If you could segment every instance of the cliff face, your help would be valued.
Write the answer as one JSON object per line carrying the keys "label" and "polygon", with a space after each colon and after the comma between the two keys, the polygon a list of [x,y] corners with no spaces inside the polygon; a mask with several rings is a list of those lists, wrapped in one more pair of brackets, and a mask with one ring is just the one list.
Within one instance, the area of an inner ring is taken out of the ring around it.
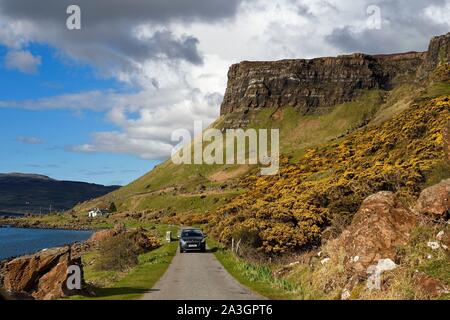
{"label": "cliff face", "polygon": [[445,34],[447,35],[438,36],[431,39],[428,50],[426,55],[426,59],[424,65],[425,71],[429,71],[434,69],[441,64],[450,62],[450,33]]}
{"label": "cliff face", "polygon": [[411,81],[427,75],[427,73],[441,63],[450,61],[450,34],[433,38],[430,43],[429,50],[423,53],[413,52],[400,54],[376,55],[355,54],[343,56],[312,59],[285,60],[270,62],[253,62],[245,61],[231,66],[228,75],[228,83],[221,109],[221,115],[235,112],[244,113],[252,109],[292,106],[302,114],[309,114],[319,112],[325,108],[354,99],[358,94],[358,89],[389,89],[396,84],[403,81]]}

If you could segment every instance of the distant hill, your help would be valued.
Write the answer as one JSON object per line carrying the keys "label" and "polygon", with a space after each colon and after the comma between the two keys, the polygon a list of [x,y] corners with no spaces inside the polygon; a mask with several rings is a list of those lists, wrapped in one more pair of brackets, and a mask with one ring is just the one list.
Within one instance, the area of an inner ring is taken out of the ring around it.
{"label": "distant hill", "polygon": [[43,175],[34,174],[12,173],[0,173],[0,212],[7,213],[40,213],[44,214],[49,213],[50,209],[53,211],[62,211],[70,209],[78,203],[91,199],[102,196],[119,188],[121,186],[107,186],[82,182],[68,181],[59,181]]}

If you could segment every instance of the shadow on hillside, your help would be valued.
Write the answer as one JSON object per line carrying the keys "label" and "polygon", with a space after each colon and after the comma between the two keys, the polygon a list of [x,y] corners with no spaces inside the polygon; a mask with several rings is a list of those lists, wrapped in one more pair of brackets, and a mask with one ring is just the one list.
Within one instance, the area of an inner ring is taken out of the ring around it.
{"label": "shadow on hillside", "polygon": [[159,289],[144,289],[140,288],[124,287],[118,287],[116,288],[96,288],[95,291],[95,297],[98,298],[116,296],[121,295],[140,294],[144,294],[150,292],[159,291]]}

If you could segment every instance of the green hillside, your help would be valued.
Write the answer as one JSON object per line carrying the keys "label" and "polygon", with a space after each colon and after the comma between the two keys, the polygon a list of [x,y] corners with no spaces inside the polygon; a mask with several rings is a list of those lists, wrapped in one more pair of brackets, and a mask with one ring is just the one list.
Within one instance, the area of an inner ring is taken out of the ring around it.
{"label": "green hillside", "polygon": [[[95,206],[104,205],[114,202],[120,211],[141,211],[156,217],[172,216],[178,214],[208,213],[217,210],[244,190],[238,184],[241,178],[257,171],[256,165],[175,165],[169,160],[161,164],[145,175],[130,184],[103,197],[81,204],[74,208],[75,212],[82,213]],[[280,153],[294,163],[301,159],[308,148],[326,145],[366,126],[382,122],[407,108],[415,96],[412,94],[419,90],[419,86],[413,85],[402,85],[391,91],[373,90],[362,91],[358,100],[338,105],[323,114],[313,115],[301,115],[292,108],[288,107],[277,110],[270,108],[247,113],[245,117],[249,128],[280,128]],[[218,119],[211,127],[222,129],[226,123],[234,120],[235,114],[231,114]],[[434,85],[431,90],[436,90]]]}

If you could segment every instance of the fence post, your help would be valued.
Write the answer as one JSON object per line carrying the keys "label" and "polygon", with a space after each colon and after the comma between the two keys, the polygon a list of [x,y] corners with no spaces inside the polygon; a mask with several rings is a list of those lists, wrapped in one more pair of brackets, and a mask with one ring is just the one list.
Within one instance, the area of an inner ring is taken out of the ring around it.
{"label": "fence post", "polygon": [[241,239],[239,239],[236,245],[236,254],[239,254],[239,250],[241,242]]}
{"label": "fence post", "polygon": [[166,242],[169,242],[170,243],[172,238],[171,233],[171,231],[167,231],[166,234]]}

